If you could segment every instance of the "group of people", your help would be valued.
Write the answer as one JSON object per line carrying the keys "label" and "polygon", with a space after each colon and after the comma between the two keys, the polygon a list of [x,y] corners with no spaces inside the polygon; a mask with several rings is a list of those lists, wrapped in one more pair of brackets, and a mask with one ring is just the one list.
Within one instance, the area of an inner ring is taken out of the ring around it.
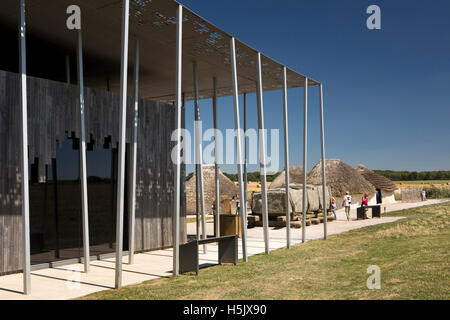
{"label": "group of people", "polygon": [[[343,199],[342,205],[345,209],[346,217],[347,217],[347,221],[350,221],[350,210],[352,202],[352,198],[348,191],[346,194]],[[336,213],[337,207],[336,200],[333,196],[331,203],[331,208],[333,212],[334,217],[337,221]],[[361,205],[362,207],[367,207],[369,199],[367,194],[364,194],[361,200]],[[365,218],[368,219],[367,214],[368,209],[366,208],[365,208],[364,212],[365,214]]]}

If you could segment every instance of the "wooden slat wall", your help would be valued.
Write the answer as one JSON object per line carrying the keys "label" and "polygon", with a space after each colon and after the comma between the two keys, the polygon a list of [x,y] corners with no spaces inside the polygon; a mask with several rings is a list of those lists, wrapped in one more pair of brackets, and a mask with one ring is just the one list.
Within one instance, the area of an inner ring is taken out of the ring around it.
{"label": "wooden slat wall", "polygon": [[[174,185],[174,169],[171,159],[171,151],[174,145],[170,138],[175,125],[175,107],[171,105],[140,99],[137,164],[137,180],[135,244],[136,250],[149,250],[172,246],[172,224]],[[21,236],[22,232],[21,207],[20,142],[20,83],[18,74],[0,71],[0,274],[20,270],[21,266]],[[51,159],[56,157],[56,141],[62,143],[67,132],[79,138],[80,134],[79,99],[77,86],[38,78],[28,77],[28,119],[29,159],[31,164],[38,157],[40,177],[45,175],[45,164],[51,164]],[[87,137],[88,142],[92,142],[95,148],[102,148],[104,139],[110,135],[114,147],[118,144],[119,112],[119,94],[105,91],[87,88],[85,92],[86,110],[85,116]],[[132,137],[132,124],[134,117],[133,97],[128,97],[126,142],[130,144]],[[185,221],[185,195],[182,191],[182,199],[181,240],[186,241]],[[182,165],[182,177],[185,173],[185,166]],[[181,191],[185,189],[182,179]]]}

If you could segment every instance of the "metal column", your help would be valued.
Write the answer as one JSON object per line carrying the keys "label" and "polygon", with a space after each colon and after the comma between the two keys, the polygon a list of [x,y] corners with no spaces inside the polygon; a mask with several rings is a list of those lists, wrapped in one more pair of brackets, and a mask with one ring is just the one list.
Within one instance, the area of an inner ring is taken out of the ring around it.
{"label": "metal column", "polygon": [[290,183],[289,176],[289,155],[288,132],[288,116],[287,93],[287,71],[286,67],[283,67],[283,94],[284,116],[284,147],[285,154],[284,152],[285,162],[285,175],[286,195],[285,199],[286,211],[286,226],[287,248],[291,248],[291,237],[290,233],[291,219],[291,210],[289,194],[289,187]]}
{"label": "metal column", "polygon": [[268,207],[267,196],[266,171],[266,148],[264,131],[264,122],[263,99],[262,69],[261,66],[261,53],[258,52],[257,57],[257,66],[258,84],[257,82],[258,89],[257,96],[258,118],[259,135],[260,167],[261,190],[262,200],[262,213],[264,234],[265,248],[265,253],[268,254],[270,250],[269,245]]}
{"label": "metal column", "polygon": [[180,168],[181,160],[180,148],[181,134],[181,119],[182,97],[182,35],[183,13],[183,9],[182,5],[178,5],[177,13],[176,38],[176,113],[176,128],[177,132],[176,137],[175,181],[174,212],[173,220],[174,218],[173,243],[173,276],[178,276],[179,272],[179,255],[180,221],[180,205],[181,193],[180,186],[181,172]]}
{"label": "metal column", "polygon": [[129,23],[129,0],[123,0],[122,25],[122,37],[121,60],[120,100],[119,140],[118,161],[117,204],[116,239],[115,284],[116,290],[122,286],[122,268],[123,234],[123,224],[125,172],[125,157],[126,143],[125,139],[126,135],[126,118],[127,96],[128,49]]}
{"label": "metal column", "polygon": [[133,137],[132,152],[130,184],[129,207],[128,211],[129,213],[129,264],[134,264],[135,234],[135,225],[136,193],[137,149],[138,122],[139,102],[139,64],[140,54],[139,39],[136,39],[135,58],[135,80],[134,87],[135,85],[134,100],[134,119],[133,126],[134,124]]}
{"label": "metal column", "polygon": [[302,242],[306,241],[305,236],[306,238],[306,222],[307,200],[307,194],[306,190],[307,180],[307,111],[308,89],[308,78],[305,77],[304,90],[304,115],[303,120],[304,124],[303,129],[303,204],[302,227]]}
{"label": "metal column", "polygon": [[81,127],[80,148],[79,152],[80,160],[80,170],[82,205],[82,217],[83,239],[84,272],[89,272],[90,260],[89,233],[88,206],[87,174],[86,157],[86,145],[85,122],[85,112],[84,89],[83,60],[82,31],[80,28],[77,32],[78,41],[77,42],[77,58],[79,90],[80,108],[80,123]]}
{"label": "metal column", "polygon": [[218,130],[218,125],[217,102],[217,80],[214,76],[213,81],[213,119],[214,127],[215,157],[215,203],[216,213],[215,236],[220,238],[220,184],[219,171],[218,148],[219,148],[217,138],[219,133]]}
{"label": "metal column", "polygon": [[326,176],[325,157],[324,126],[323,103],[323,88],[321,82],[319,85],[319,94],[320,112],[320,116],[321,138],[321,143],[322,165],[323,188],[323,190],[324,224],[324,238],[326,241],[327,237],[327,204],[328,204],[330,200],[329,198],[327,203],[326,194]]}
{"label": "metal column", "polygon": [[29,188],[28,155],[28,137],[27,114],[27,92],[26,59],[26,33],[25,10],[25,0],[20,0],[20,24],[19,28],[20,60],[21,88],[21,101],[22,147],[22,160],[21,164],[22,182],[22,208],[23,230],[23,290],[26,295],[31,294],[30,265],[30,235],[29,212]]}
{"label": "metal column", "polygon": [[[202,128],[200,123],[199,100],[198,73],[198,67],[196,62],[194,60],[193,65],[194,87],[194,91],[195,125],[195,146],[196,158],[197,176],[198,188],[200,200],[200,207],[202,218],[202,238],[205,239],[207,238],[206,229],[206,215],[205,210],[204,191],[203,168],[203,162],[202,155],[203,151],[202,144]],[[205,246],[207,245],[203,245],[203,250],[205,254],[207,251]]]}
{"label": "metal column", "polygon": [[[234,108],[235,115],[236,135],[237,166],[238,172],[239,187],[240,199],[244,199],[243,179],[242,170],[242,161],[241,138],[240,130],[239,111],[239,96],[237,73],[237,65],[236,56],[235,39],[236,38],[232,37],[230,43],[230,51],[231,58],[233,90]],[[247,243],[247,210],[246,206],[241,206],[241,217],[242,239],[242,244],[243,258],[244,262],[248,262]]]}
{"label": "metal column", "polygon": [[248,184],[247,163],[247,138],[246,134],[247,130],[247,94],[245,91],[243,94],[244,114],[244,165],[244,195],[245,199],[244,204],[247,208],[248,188]]}

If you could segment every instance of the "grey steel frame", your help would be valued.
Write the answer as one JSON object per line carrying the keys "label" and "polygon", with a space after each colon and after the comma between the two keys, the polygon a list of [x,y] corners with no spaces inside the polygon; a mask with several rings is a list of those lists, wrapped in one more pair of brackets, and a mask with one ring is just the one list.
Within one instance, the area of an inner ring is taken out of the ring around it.
{"label": "grey steel frame", "polygon": [[118,167],[117,200],[117,211],[116,234],[116,250],[115,273],[115,288],[117,289],[122,286],[122,268],[123,246],[123,220],[124,202],[125,168],[125,154],[126,144],[125,140],[126,128],[127,87],[128,65],[128,48],[129,26],[129,0],[123,0],[122,23],[121,73],[120,88],[120,111],[119,134]]}
{"label": "grey steel frame", "polygon": [[217,96],[217,80],[214,76],[213,81],[213,100],[212,98],[213,106],[213,112],[214,134],[214,139],[215,147],[214,151],[215,159],[215,200],[216,216],[215,233],[215,237],[220,237],[220,189],[219,166],[218,153],[219,148],[217,138],[219,133],[218,130],[218,116],[217,109],[218,105]]}
{"label": "grey steel frame", "polygon": [[244,129],[244,142],[243,140],[244,148],[244,193],[245,199],[244,204],[247,208],[248,198],[248,183],[247,162],[247,112],[247,93],[245,92],[244,91],[243,95],[244,123],[243,127]]}
{"label": "grey steel frame", "polygon": [[[24,294],[31,294],[30,267],[30,246],[28,161],[26,46],[25,0],[20,0],[20,24],[19,28],[21,91],[22,153],[21,169],[22,173],[22,210],[24,231],[23,236],[23,264],[23,284]],[[129,13],[129,0],[123,0],[121,74],[120,94],[121,98],[120,128],[117,201],[116,252],[115,287],[120,288],[122,284],[123,224],[125,165],[125,146],[128,51]],[[174,277],[179,274],[180,195],[181,164],[180,143],[181,139],[182,75],[182,42],[183,6],[179,5],[177,11],[177,24],[176,83],[177,135],[175,183],[173,273]],[[80,147],[80,159],[82,190],[82,207],[84,264],[85,272],[89,272],[89,238],[87,184],[84,109],[84,92],[82,46],[82,32],[78,29],[77,40],[78,79],[80,91],[81,142]],[[260,160],[263,195],[263,218],[266,253],[269,253],[266,172],[266,161],[264,131],[262,74],[261,69],[261,54],[258,52],[258,115],[260,135]],[[236,144],[240,198],[246,202],[247,197],[244,193],[242,165],[241,134],[239,116],[239,106],[235,38],[231,37],[231,54],[233,91],[237,145]],[[130,251],[129,264],[133,263],[134,243],[133,239],[134,229],[137,133],[139,80],[139,41],[136,41],[135,86],[135,111],[133,144],[132,191],[130,226]],[[285,148],[286,188],[287,224],[287,244],[290,248],[289,166],[286,67],[283,67],[283,84]],[[302,235],[302,242],[305,242],[306,211],[307,133],[307,116],[308,78],[305,78],[304,95],[303,167],[304,173]],[[319,84],[320,113],[324,211],[324,238],[327,239],[327,216],[324,127],[323,104],[323,86]],[[216,79],[214,78],[214,92],[213,103],[215,138],[216,208],[218,219],[220,215],[220,199],[217,151],[217,96]],[[246,203],[241,206],[243,260],[248,262],[247,243],[247,211]],[[194,72],[196,92],[196,108],[198,108],[198,84],[196,63],[194,66]],[[206,239],[204,200],[202,188],[203,239]],[[70,84],[70,65],[66,59],[67,80]],[[244,92],[244,125],[246,130],[246,96]],[[215,230],[220,237],[219,218]],[[244,169],[246,176],[246,160],[247,150],[245,150]]]}
{"label": "grey steel frame", "polygon": [[286,234],[287,248],[291,248],[291,236],[290,232],[291,222],[291,210],[289,190],[290,181],[289,172],[289,155],[288,132],[288,115],[287,92],[287,82],[286,67],[283,67],[283,92],[284,126],[284,146],[285,168],[285,176],[286,194],[285,198],[286,214]]}
{"label": "grey steel frame", "polygon": [[262,211],[263,225],[265,248],[265,253],[268,254],[270,250],[269,243],[269,238],[268,205],[267,194],[266,171],[266,152],[265,131],[264,122],[263,99],[262,69],[261,64],[261,53],[258,52],[257,57],[257,74],[258,78],[257,85],[258,88],[257,93],[258,121],[259,133],[260,173],[261,184],[262,206]]}
{"label": "grey steel frame", "polygon": [[180,196],[181,192],[180,187],[181,171],[180,164],[181,160],[180,149],[181,131],[182,85],[182,35],[183,13],[183,9],[182,5],[179,5],[177,10],[176,37],[176,45],[177,49],[176,56],[176,127],[176,147],[175,172],[175,176],[174,217],[173,244],[173,276],[178,276],[179,272],[179,260],[180,220]]}
{"label": "grey steel frame", "polygon": [[77,56],[78,78],[79,89],[80,111],[80,124],[81,128],[80,147],[79,153],[80,161],[81,194],[82,199],[82,217],[83,239],[84,272],[89,272],[90,266],[89,228],[88,209],[87,171],[86,156],[86,144],[85,121],[85,112],[84,89],[83,57],[82,34],[82,28],[77,31]]}
{"label": "grey steel frame", "polygon": [[[237,160],[238,178],[240,199],[244,199],[243,177],[242,168],[242,160],[241,137],[241,133],[239,115],[239,96],[237,73],[236,50],[235,39],[233,36],[230,41],[230,49],[232,73],[233,91],[234,111],[235,115],[236,137],[236,148]],[[242,239],[242,249],[244,263],[248,261],[247,242],[247,209],[245,205],[241,207],[241,217]]]}
{"label": "grey steel frame", "polygon": [[[200,197],[200,207],[202,218],[202,239],[207,239],[206,228],[206,215],[205,210],[204,191],[203,168],[203,159],[202,155],[203,151],[202,144],[202,129],[200,121],[199,102],[198,72],[197,62],[194,61],[193,64],[194,90],[195,126],[195,148],[196,160],[197,176],[196,174],[197,182],[196,189],[197,201]],[[204,243],[203,248],[204,253],[208,252],[205,244]],[[197,218],[197,228],[198,226],[198,216]],[[198,236],[198,229],[197,234]]]}
{"label": "grey steel frame", "polygon": [[128,210],[129,214],[129,264],[134,264],[135,238],[135,220],[136,198],[136,186],[137,144],[138,127],[139,115],[139,68],[140,50],[139,39],[135,39],[135,73],[134,90],[135,88],[134,97],[134,109],[133,136],[132,153],[130,183],[129,208]]}
{"label": "grey steel frame", "polygon": [[30,235],[29,212],[29,191],[28,158],[28,147],[27,104],[27,94],[26,43],[26,32],[25,9],[25,0],[20,0],[20,15],[19,36],[20,58],[21,90],[21,100],[22,148],[21,170],[22,176],[22,203],[23,235],[23,288],[24,294],[29,295],[31,292],[30,265]]}
{"label": "grey steel frame", "polygon": [[304,124],[303,129],[303,203],[302,226],[302,242],[304,243],[306,240],[306,224],[307,202],[307,194],[306,190],[307,180],[307,121],[308,87],[308,78],[305,78],[304,91],[304,115],[303,120]]}

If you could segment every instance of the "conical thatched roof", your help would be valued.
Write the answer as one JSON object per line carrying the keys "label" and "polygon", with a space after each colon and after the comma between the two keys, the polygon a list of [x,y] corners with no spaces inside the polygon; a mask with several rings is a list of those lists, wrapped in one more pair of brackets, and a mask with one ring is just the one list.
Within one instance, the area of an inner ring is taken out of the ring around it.
{"label": "conical thatched roof", "polygon": [[[327,184],[331,190],[332,196],[337,197],[344,196],[346,191],[353,195],[358,195],[366,193],[370,196],[376,193],[374,186],[360,175],[357,170],[337,159],[326,159],[325,163]],[[322,182],[322,161],[320,160],[308,174],[308,184],[320,185]]]}
{"label": "conical thatched roof", "polygon": [[[206,214],[212,212],[211,206],[215,203],[215,165],[204,165],[203,170],[205,209]],[[187,214],[196,214],[196,195],[195,191],[196,183],[196,177],[195,173],[186,183],[186,206]],[[220,195],[221,197],[225,195],[231,197],[238,194],[238,187],[228,178],[219,170],[219,181]]]}
{"label": "conical thatched roof", "polygon": [[360,174],[376,188],[389,193],[393,193],[397,188],[396,184],[394,182],[387,178],[376,173],[364,166],[364,165],[360,164],[356,169]]}
{"label": "conical thatched roof", "polygon": [[[303,166],[299,165],[301,166],[290,166],[289,169],[289,175],[290,183],[304,184],[303,183]],[[269,189],[273,189],[280,188],[285,186],[285,170],[283,170],[274,180],[270,185]]]}

